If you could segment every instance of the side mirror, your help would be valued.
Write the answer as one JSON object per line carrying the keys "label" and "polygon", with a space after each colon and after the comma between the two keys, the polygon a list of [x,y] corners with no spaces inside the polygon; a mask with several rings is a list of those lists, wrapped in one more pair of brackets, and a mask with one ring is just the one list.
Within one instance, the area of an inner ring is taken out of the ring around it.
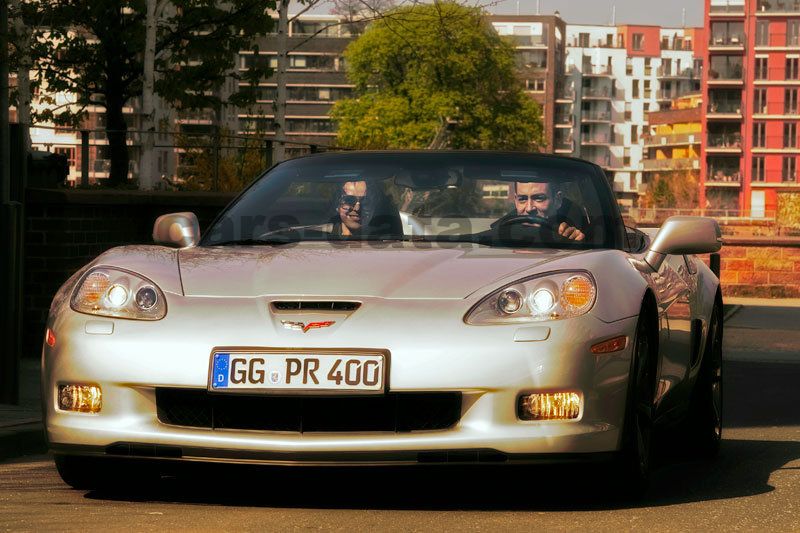
{"label": "side mirror", "polygon": [[663,224],[653,240],[644,258],[645,262],[657,272],[667,255],[676,255],[713,253],[720,250],[722,243],[721,230],[716,220],[704,217],[684,216],[674,216],[667,219]]}
{"label": "side mirror", "polygon": [[200,239],[200,231],[198,219],[194,213],[190,212],[183,212],[164,215],[157,218],[154,224],[153,233],[153,239],[156,244],[179,248],[191,247],[197,245]]}

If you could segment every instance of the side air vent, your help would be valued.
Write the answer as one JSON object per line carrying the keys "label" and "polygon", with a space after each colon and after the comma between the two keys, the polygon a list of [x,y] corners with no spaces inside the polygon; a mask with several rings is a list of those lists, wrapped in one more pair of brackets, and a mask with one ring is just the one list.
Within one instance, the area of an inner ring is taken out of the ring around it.
{"label": "side air vent", "polygon": [[356,310],[360,307],[361,303],[357,302],[337,301],[277,301],[272,303],[273,309],[277,311],[344,311],[351,312]]}

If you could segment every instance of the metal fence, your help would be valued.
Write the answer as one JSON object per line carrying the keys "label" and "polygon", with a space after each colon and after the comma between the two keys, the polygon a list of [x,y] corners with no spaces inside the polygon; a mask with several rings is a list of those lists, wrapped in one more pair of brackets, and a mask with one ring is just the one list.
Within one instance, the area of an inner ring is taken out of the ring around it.
{"label": "metal fence", "polygon": [[[233,191],[242,189],[254,178],[272,165],[277,141],[270,134],[233,132],[207,124],[182,124],[178,130],[166,132],[146,132],[138,130],[126,130],[125,137],[128,171],[125,186],[133,188],[168,190]],[[112,155],[105,129],[81,130],[48,126],[33,126],[30,131],[32,148],[36,151],[54,153],[63,156],[68,164],[67,186],[88,188],[106,185],[111,174]],[[307,142],[305,138],[292,139],[285,143],[285,159],[332,149],[333,136],[328,143]],[[149,150],[150,157],[144,157]]]}

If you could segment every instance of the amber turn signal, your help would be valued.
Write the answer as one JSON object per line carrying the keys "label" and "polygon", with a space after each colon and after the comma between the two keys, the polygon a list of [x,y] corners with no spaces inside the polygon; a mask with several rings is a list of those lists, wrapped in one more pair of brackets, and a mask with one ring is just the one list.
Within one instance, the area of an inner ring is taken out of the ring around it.
{"label": "amber turn signal", "polygon": [[619,336],[596,344],[591,347],[591,353],[598,355],[611,353],[623,350],[627,345],[627,336]]}

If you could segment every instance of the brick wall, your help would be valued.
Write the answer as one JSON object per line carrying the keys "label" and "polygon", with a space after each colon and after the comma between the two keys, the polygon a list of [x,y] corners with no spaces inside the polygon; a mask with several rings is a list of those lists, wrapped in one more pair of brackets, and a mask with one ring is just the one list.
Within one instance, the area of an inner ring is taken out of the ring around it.
{"label": "brick wall", "polygon": [[135,191],[80,191],[27,189],[26,193],[25,216],[24,314],[23,319],[23,354],[27,357],[37,357],[40,350],[48,310],[55,292],[75,271],[109,248],[120,245],[152,243],[152,229],[155,219],[162,214],[183,211],[193,211],[198,217],[202,231],[206,229],[215,216],[234,196],[228,193],[175,193],[169,192],[151,193]]}
{"label": "brick wall", "polygon": [[724,296],[745,296],[783,298],[787,297],[796,298],[800,297],[800,238],[727,238],[721,252],[721,279]]}

